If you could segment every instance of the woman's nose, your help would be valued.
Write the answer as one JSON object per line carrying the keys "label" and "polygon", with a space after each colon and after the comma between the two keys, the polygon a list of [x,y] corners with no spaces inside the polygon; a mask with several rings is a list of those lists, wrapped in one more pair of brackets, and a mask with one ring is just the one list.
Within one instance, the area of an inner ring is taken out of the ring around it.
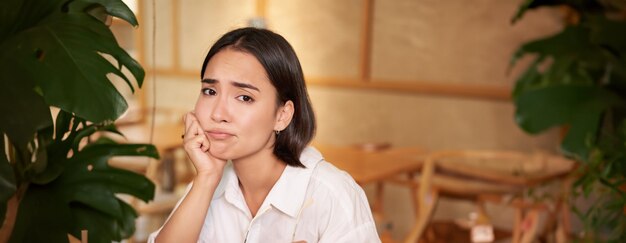
{"label": "woman's nose", "polygon": [[218,97],[215,101],[211,114],[211,119],[215,122],[220,123],[225,122],[229,122],[230,120],[228,105],[228,101],[223,97]]}

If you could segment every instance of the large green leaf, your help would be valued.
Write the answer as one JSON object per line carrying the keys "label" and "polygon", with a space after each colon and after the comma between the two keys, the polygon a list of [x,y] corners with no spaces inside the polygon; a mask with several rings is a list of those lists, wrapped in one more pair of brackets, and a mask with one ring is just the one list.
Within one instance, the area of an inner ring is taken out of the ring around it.
{"label": "large green leaf", "polygon": [[[109,166],[107,162],[113,156],[146,156],[158,158],[157,149],[152,145],[138,144],[93,143],[76,152],[71,158],[51,156],[51,160],[64,160],[62,161],[50,161],[50,164],[56,164],[64,166],[62,172],[52,181],[44,185],[30,184],[34,191],[28,190],[26,204],[20,205],[20,225],[16,230],[13,242],[40,242],[48,237],[53,240],[57,235],[71,233],[78,237],[82,229],[88,229],[90,242],[105,242],[118,241],[131,235],[134,230],[134,220],[137,216],[133,209],[114,195],[118,193],[129,194],[145,201],[151,200],[154,195],[154,184],[142,175]],[[38,232],[39,236],[30,236],[24,231],[24,227],[45,227],[45,223],[54,220],[68,222],[61,227],[55,227],[51,229]],[[71,145],[71,141],[81,130],[75,131],[63,141],[54,141],[55,145],[67,149]],[[43,210],[55,210],[49,207],[41,207],[43,195],[46,195],[46,200],[49,204],[62,209],[63,215],[52,212],[43,212]],[[30,209],[41,213],[31,214]],[[36,210],[29,207],[40,207]]]}
{"label": "large green leaf", "polygon": [[597,48],[590,43],[589,38],[589,30],[579,26],[568,26],[561,32],[552,36],[526,43],[523,45],[516,51],[511,60],[511,65],[513,65],[524,55],[530,53],[534,53],[546,56],[575,56],[588,55],[591,57],[597,56]]}
{"label": "large green leaf", "polygon": [[79,152],[68,162],[67,171],[60,179],[59,183],[66,185],[83,185],[87,186],[91,183],[101,183],[105,184],[115,193],[124,193],[132,195],[146,201],[151,200],[154,195],[154,184],[142,175],[137,174],[129,171],[115,168],[108,165],[108,159],[114,156],[148,156],[154,158],[158,158],[158,153],[156,149],[153,145],[143,144],[91,144]]}
{"label": "large green leaf", "polygon": [[77,0],[69,6],[75,8],[81,12],[89,9],[94,7],[94,5],[102,6],[108,14],[122,19],[134,26],[137,26],[138,24],[135,16],[128,6],[121,0]]}
{"label": "large green leaf", "polygon": [[521,47],[512,58],[512,66],[521,57],[528,54],[535,54],[541,59],[545,58],[547,62],[540,65],[531,65],[518,80],[513,97],[517,105],[516,117],[520,126],[528,132],[538,133],[552,126],[567,125],[568,130],[561,144],[562,152],[583,162],[580,169],[580,177],[573,186],[574,195],[578,196],[581,191],[585,197],[592,196],[601,200],[595,200],[586,210],[576,212],[584,222],[584,232],[589,232],[582,241],[597,242],[626,242],[626,221],[623,213],[626,208],[626,192],[620,189],[626,182],[626,21],[622,18],[626,5],[625,0],[526,0],[520,7],[513,21],[517,21],[528,10],[543,6],[560,5],[567,5],[568,18],[572,17],[564,30],[553,36],[529,42]]}
{"label": "large green leaf", "polygon": [[0,114],[3,114],[0,120],[0,130],[4,130],[14,146],[18,147],[22,150],[26,150],[26,144],[34,139],[34,135],[36,131],[53,124],[48,106],[44,101],[43,97],[35,92],[35,84],[32,80],[22,77],[23,72],[29,72],[22,66],[17,65],[7,57],[5,56],[4,51],[0,53]]}
{"label": "large green leaf", "polygon": [[[46,184],[57,178],[61,173],[63,169],[63,164],[66,159],[67,155],[70,150],[78,151],[79,142],[99,131],[104,131],[117,134],[123,136],[112,123],[91,124],[77,130],[75,126],[71,129],[70,122],[78,123],[83,122],[78,118],[74,117],[73,115],[61,110],[58,115],[56,121],[56,129],[57,137],[52,141],[52,135],[49,135],[51,143],[47,146],[47,156],[49,159],[45,171],[36,173],[31,179],[31,182],[38,184]],[[66,134],[69,130],[70,131],[63,140],[63,134]]]}
{"label": "large green leaf", "polygon": [[0,3],[0,42],[4,41],[5,39],[14,34],[35,25],[44,18],[56,10],[58,10],[62,2],[67,0],[2,0]]}
{"label": "large green leaf", "polygon": [[[67,155],[68,150],[61,151],[62,147],[58,146],[59,141],[54,139],[55,127],[51,126],[40,130],[36,135],[37,146],[34,146],[33,154],[29,157],[36,159],[31,164],[29,161],[30,166],[28,170],[28,176],[22,180],[37,184],[47,184],[59,175],[62,169],[61,165],[55,162],[59,161],[59,158],[64,159]],[[60,112],[60,116],[57,116],[57,124],[63,123],[64,112]],[[61,124],[59,125],[63,126],[65,125]]]}
{"label": "large green leaf", "polygon": [[113,240],[118,241],[131,235],[134,230],[134,221],[136,214],[132,208],[115,197],[115,193],[123,193],[132,195],[145,201],[151,200],[154,195],[154,184],[143,176],[132,172],[111,167],[106,163],[111,156],[147,156],[158,158],[157,150],[153,145],[135,144],[92,143],[84,148],[71,158],[64,172],[56,182],[63,188],[64,200],[73,203],[72,213],[75,223],[72,232],[77,234],[80,229],[89,229],[90,239],[98,239],[93,242],[109,242]]}
{"label": "large green leaf", "polygon": [[14,228],[9,241],[13,243],[32,242],[36,242],[63,243],[68,242],[67,234],[69,231],[71,222],[69,219],[71,212],[68,204],[59,199],[58,192],[55,187],[48,186],[30,185],[23,199],[21,200]]}
{"label": "large green leaf", "polygon": [[[111,15],[125,20],[134,26],[138,26],[137,21],[133,13],[123,1],[119,0],[75,0],[70,6],[70,11],[79,13],[86,12],[90,13],[92,15],[96,15],[95,11],[99,15]],[[127,55],[120,55],[113,53],[106,53],[113,55],[114,58],[119,61],[121,70],[121,64],[124,64],[129,70],[135,78],[139,87],[142,86],[145,74],[138,62]],[[133,92],[134,92],[133,83],[124,76],[120,76],[126,81]],[[103,17],[93,16],[102,21],[104,21]],[[107,33],[100,33],[100,35],[110,35]],[[95,31],[100,32],[105,29],[95,30]]]}
{"label": "large green leaf", "polygon": [[[7,115],[0,120],[0,128],[6,131],[14,144],[25,151],[25,144],[33,139],[33,134],[38,130],[51,124],[49,116],[45,111],[49,105],[54,105],[92,121],[115,120],[126,108],[126,104],[122,97],[106,77],[109,72],[123,78],[133,90],[131,78],[124,75],[119,69],[128,68],[140,88],[145,74],[138,63],[119,47],[108,27],[86,13],[74,11],[69,14],[62,12],[67,3],[71,6],[84,4],[101,5],[111,14],[136,24],[136,20],[133,14],[121,0],[86,0],[66,1],[65,6],[62,0],[7,0],[1,2],[0,19],[0,49],[4,50],[0,54],[0,112]],[[113,64],[102,57],[101,53],[111,55],[115,60]],[[45,100],[40,95],[45,95]]]}
{"label": "large green leaf", "polygon": [[103,183],[94,178],[90,178],[91,182],[85,180],[83,181],[77,181],[77,183],[69,184],[64,184],[67,186],[65,199],[72,202],[78,202],[82,204],[87,205],[96,210],[115,218],[122,218],[121,208],[115,195],[107,183]]}
{"label": "large green leaf", "polygon": [[[92,15],[94,9],[104,9],[106,13],[123,19],[136,26],[137,22],[134,15],[121,0],[5,0],[0,5],[0,84],[0,112],[7,115],[0,120],[0,131],[6,131],[20,158],[26,162],[34,151],[35,163],[19,164],[20,178],[31,183],[21,202],[11,242],[67,242],[67,232],[77,235],[81,229],[89,229],[90,242],[105,242],[118,241],[131,235],[134,230],[134,220],[137,215],[131,207],[116,197],[116,193],[126,193],[147,201],[154,197],[154,184],[142,175],[108,166],[107,161],[113,155],[159,157],[153,145],[121,145],[109,143],[100,143],[87,146],[79,151],[76,145],[71,158],[67,157],[75,143],[99,131],[119,133],[113,125],[106,122],[114,120],[127,109],[125,100],[107,77],[111,74],[121,77],[134,92],[134,86],[141,87],[145,74],[139,63],[130,57],[117,43],[109,28]],[[13,170],[8,163],[0,164],[0,196],[5,197],[11,190],[4,190],[8,180],[5,174]],[[52,127],[49,105],[61,108],[55,127]],[[3,216],[5,203],[0,201],[0,216]],[[35,150],[26,148],[27,144],[33,145],[36,140]],[[123,69],[129,70],[130,75],[124,75]]]}
{"label": "large green leaf", "polygon": [[14,0],[6,0],[0,2],[0,42],[1,42],[12,33],[14,28],[17,28],[11,23],[15,23],[21,11],[15,11],[19,10],[24,3],[24,1]]}
{"label": "large green leaf", "polygon": [[24,74],[32,71],[29,66],[19,65],[6,47],[11,46],[3,42],[20,31],[30,28],[54,11],[60,4],[60,0],[23,1],[17,0],[6,0],[0,3],[0,49],[4,50],[0,54],[0,113],[5,114],[0,121],[0,128],[6,131],[13,144],[21,150],[26,150],[25,145],[33,139],[34,134],[37,130],[52,124],[48,110],[48,106],[40,95],[35,92],[35,81],[24,76]]}
{"label": "large green leaf", "polygon": [[108,243],[112,241],[120,241],[131,236],[135,229],[134,226],[134,221],[137,215],[133,209],[129,205],[118,199],[122,214],[125,217],[121,220],[111,217],[99,211],[92,210],[90,207],[80,204],[72,204],[72,219],[75,223],[73,228],[70,233],[75,236],[80,236],[80,230],[87,229],[90,242],[101,243]]}
{"label": "large green leaf", "polygon": [[131,58],[125,51],[118,46],[112,34],[108,28],[96,19],[86,14],[56,14],[50,17],[37,26],[24,31],[3,43],[2,48],[4,52],[2,62],[15,62],[24,67],[29,67],[30,71],[14,78],[22,77],[32,80],[40,87],[47,103],[61,108],[93,122],[98,122],[117,119],[128,107],[125,100],[111,82],[106,75],[111,73],[123,78],[131,85],[129,79],[113,64],[103,57],[100,53],[106,53],[116,58],[120,65],[128,68],[138,81],[143,79],[143,71],[138,63]]}
{"label": "large green leaf", "polygon": [[536,59],[518,79],[513,92],[513,97],[515,98],[520,94],[527,91],[548,86],[563,85],[575,84],[576,85],[592,85],[596,79],[593,74],[589,73],[588,68],[584,68],[582,63],[578,62],[577,58],[575,58],[568,56],[563,56],[552,59],[552,64],[542,72],[539,71],[539,65],[545,65],[544,56],[541,56]]}
{"label": "large green leaf", "polygon": [[44,171],[36,174],[31,178],[30,177],[32,183],[43,185],[49,183],[57,178],[63,172],[63,163],[67,158],[68,152],[70,151],[73,139],[76,133],[75,131],[69,133],[64,141],[63,139],[67,132],[71,130],[72,121],[76,122],[77,120],[73,115],[61,110],[60,110],[57,116],[55,126],[55,136],[53,140],[50,134],[50,143],[46,145],[47,159],[46,167]]}
{"label": "large green leaf", "polygon": [[583,109],[573,116],[571,120],[569,129],[561,144],[561,148],[564,154],[570,157],[574,157],[579,161],[587,161],[589,157],[590,152],[595,145],[600,127],[599,126],[603,112],[595,110],[593,108],[588,111]]}
{"label": "large green leaf", "polygon": [[[589,22],[587,24],[591,30],[590,40],[594,43],[605,47],[609,49],[615,53],[619,53],[623,54],[626,53],[626,22],[622,21],[616,21],[608,19],[602,15],[592,15],[587,17]],[[620,56],[621,59],[626,59],[626,56]]]}
{"label": "large green leaf", "polygon": [[104,122],[106,123],[98,124],[93,124],[89,125],[78,131],[73,139],[73,144],[72,148],[73,148],[77,149],[80,143],[83,139],[87,138],[95,133],[99,131],[105,131],[109,132],[123,136],[117,129],[114,123]]}
{"label": "large green leaf", "polygon": [[136,219],[138,215],[137,213],[132,206],[127,203],[123,201],[118,199],[119,202],[122,210],[122,214],[123,218],[121,220],[117,220],[120,226],[120,235],[122,239],[125,239],[131,237],[135,230],[135,219]]}
{"label": "large green leaf", "polygon": [[603,111],[609,107],[623,102],[619,97],[601,87],[592,85],[561,85],[559,86],[549,86],[528,91],[521,94],[515,99],[516,111],[516,120],[519,126],[526,131],[533,134],[541,132],[556,125],[569,124],[574,118],[578,116],[581,110],[590,112],[594,112],[588,115],[597,115],[597,111]]}
{"label": "large green leaf", "polygon": [[571,125],[569,131],[562,144],[563,151],[570,155],[576,155],[579,159],[584,160],[588,158],[590,149],[595,145],[595,141],[598,133],[599,125],[602,115],[608,108],[615,106],[624,106],[624,100],[615,94],[604,89],[601,86],[589,85],[571,85],[549,86],[532,90],[528,90],[518,95],[515,100],[516,108],[516,120],[519,126],[529,133],[539,133],[551,127],[559,125],[567,124]]}

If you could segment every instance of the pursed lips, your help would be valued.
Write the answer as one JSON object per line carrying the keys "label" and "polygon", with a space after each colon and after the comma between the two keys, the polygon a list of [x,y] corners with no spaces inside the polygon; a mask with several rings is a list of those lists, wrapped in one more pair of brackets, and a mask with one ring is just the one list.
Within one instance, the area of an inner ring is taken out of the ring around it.
{"label": "pursed lips", "polygon": [[230,138],[231,137],[235,135],[233,134],[225,131],[217,130],[210,130],[205,132],[207,136],[208,137],[217,140],[222,140]]}

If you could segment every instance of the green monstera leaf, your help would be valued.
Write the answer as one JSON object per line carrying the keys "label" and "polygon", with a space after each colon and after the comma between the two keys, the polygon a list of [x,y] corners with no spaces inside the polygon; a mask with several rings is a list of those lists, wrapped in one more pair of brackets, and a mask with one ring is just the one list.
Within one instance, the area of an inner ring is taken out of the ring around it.
{"label": "green monstera leaf", "polygon": [[603,113],[609,108],[626,104],[625,100],[617,95],[598,86],[592,85],[558,85],[528,90],[520,94],[515,98],[516,112],[516,120],[520,127],[529,133],[536,134],[558,125],[571,124],[570,129],[562,144],[563,151],[567,154],[577,157],[582,161],[587,158],[591,149],[594,145],[600,126],[600,121]]}
{"label": "green monstera leaf", "polygon": [[[68,242],[67,233],[79,236],[81,230],[89,230],[89,242],[103,242],[120,241],[134,233],[134,220],[138,215],[128,203],[118,198],[118,194],[128,194],[146,202],[154,197],[154,184],[142,175],[109,166],[107,161],[114,156],[138,156],[158,158],[156,147],[148,144],[119,144],[103,137],[96,141],[90,141],[96,134],[119,133],[112,122],[127,109],[127,103],[110,79],[111,75],[121,78],[132,91],[142,86],[145,73],[141,66],[120,47],[105,22],[111,16],[121,18],[136,27],[138,19],[121,0],[2,0],[0,4],[0,102],[0,112],[4,115],[0,121],[0,134],[7,136],[19,157],[9,165],[6,156],[0,156],[0,215],[3,219],[7,199],[15,193],[17,185],[24,188],[10,242]],[[54,124],[50,110],[51,105],[60,109]],[[3,139],[0,147],[5,148]]]}
{"label": "green monstera leaf", "polygon": [[520,57],[530,54],[534,56],[535,60],[518,79],[513,94],[516,110],[516,123],[528,133],[538,134],[552,127],[567,128],[561,143],[561,150],[564,155],[580,162],[572,192],[573,196],[582,195],[591,199],[585,210],[573,209],[584,223],[584,235],[582,241],[589,242],[626,242],[626,220],[624,214],[626,207],[626,105],[626,20],[623,16],[626,11],[626,2],[622,0],[526,0],[520,6],[512,21],[517,22],[528,10],[549,6],[565,7],[567,14],[564,28],[559,33],[524,43],[512,57],[511,62],[513,66]]}
{"label": "green monstera leaf", "polygon": [[[9,136],[18,146],[22,147],[33,138],[34,132],[51,124],[51,120],[44,111],[49,106],[55,106],[95,123],[118,118],[128,107],[125,100],[106,75],[112,74],[122,78],[133,91],[135,84],[141,88],[145,74],[139,63],[132,58],[117,43],[109,28],[88,12],[94,8],[103,8],[108,14],[122,18],[136,25],[136,20],[133,14],[121,0],[86,0],[64,1],[34,0],[27,1],[7,0],[3,4],[9,7],[20,7],[18,13],[2,10],[4,16],[0,18],[14,24],[0,25],[1,40],[0,45],[0,92],[0,110],[9,116],[0,123],[0,129],[7,131]],[[125,76],[124,69],[128,70],[131,75]],[[26,96],[22,98],[15,95]],[[108,59],[104,56],[113,57]]]}
{"label": "green monstera leaf", "polygon": [[[63,165],[63,170],[56,179],[45,185],[32,184],[22,200],[18,213],[18,218],[10,242],[67,242],[67,233],[80,237],[81,230],[88,230],[89,242],[103,242],[120,241],[132,235],[134,231],[134,219],[138,216],[133,208],[126,202],[116,197],[117,194],[128,194],[147,202],[154,197],[154,184],[143,175],[109,166],[107,161],[111,158],[117,156],[146,156],[158,159],[157,149],[152,145],[144,144],[119,144],[104,138],[99,141],[89,144],[70,158],[55,162]],[[63,221],[54,225],[50,223],[56,221]],[[34,235],[32,229],[37,229]]]}

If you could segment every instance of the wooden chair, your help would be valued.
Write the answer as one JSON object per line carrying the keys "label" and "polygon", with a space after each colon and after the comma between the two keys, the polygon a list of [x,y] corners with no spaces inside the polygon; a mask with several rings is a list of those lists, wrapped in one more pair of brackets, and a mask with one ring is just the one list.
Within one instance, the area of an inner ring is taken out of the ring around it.
{"label": "wooden chair", "polygon": [[[548,224],[556,224],[556,234],[558,242],[565,242],[566,238],[569,220],[566,213],[568,209],[567,202],[564,198],[568,194],[569,180],[564,177],[573,169],[574,162],[557,155],[551,155],[544,153],[525,153],[513,151],[488,151],[453,150],[435,152],[429,155],[425,160],[418,180],[402,178],[393,182],[411,186],[414,190],[416,217],[416,221],[404,242],[418,242],[422,237],[433,215],[440,197],[449,197],[465,199],[475,202],[479,208],[483,208],[483,203],[489,202],[507,205],[514,207],[516,212],[512,242],[530,242],[537,237],[539,231],[537,221],[539,212],[549,212]],[[524,190],[557,179],[563,181],[563,189],[557,197],[555,202],[534,202],[523,197]]]}

